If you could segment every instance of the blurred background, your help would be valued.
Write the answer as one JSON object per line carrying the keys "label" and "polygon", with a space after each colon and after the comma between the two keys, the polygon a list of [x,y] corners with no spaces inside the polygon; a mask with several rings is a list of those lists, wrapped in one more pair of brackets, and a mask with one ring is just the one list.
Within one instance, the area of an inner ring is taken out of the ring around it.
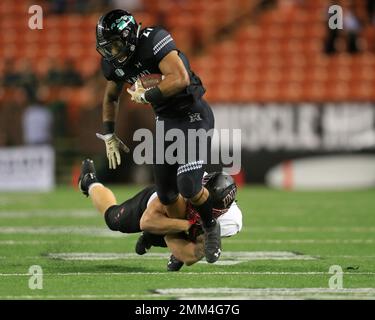
{"label": "blurred background", "polygon": [[[103,143],[94,134],[101,131],[101,105],[105,82],[99,67],[100,57],[95,48],[95,25],[100,15],[114,8],[126,9],[134,14],[138,23],[142,22],[143,26],[161,25],[171,32],[179,49],[185,52],[190,59],[193,71],[200,76],[207,90],[205,97],[213,107],[216,119],[216,128],[240,128],[242,132],[242,170],[236,177],[238,183],[267,183],[276,187],[292,189],[305,188],[366,187],[375,186],[375,0],[334,1],[322,0],[217,0],[213,1],[191,0],[51,0],[47,1],[1,0],[0,5],[0,82],[0,190],[36,189],[48,190],[56,184],[71,184],[78,178],[81,159],[91,157],[96,161],[101,179],[106,182],[123,183],[146,183],[152,181],[151,167],[135,166],[131,156],[126,156],[120,170],[109,172]],[[138,128],[153,128],[154,118],[151,107],[131,104],[126,93],[122,95],[120,116],[117,122],[117,133],[133,149],[132,134]],[[329,5],[337,4],[343,7],[344,30],[328,29]],[[29,7],[36,4],[43,8],[43,30],[29,30]]]}

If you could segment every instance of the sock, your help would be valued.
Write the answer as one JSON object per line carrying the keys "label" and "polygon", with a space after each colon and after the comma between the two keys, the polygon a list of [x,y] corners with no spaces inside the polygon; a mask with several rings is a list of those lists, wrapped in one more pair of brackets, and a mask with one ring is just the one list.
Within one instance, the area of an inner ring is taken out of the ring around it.
{"label": "sock", "polygon": [[93,187],[99,185],[103,186],[103,184],[98,182],[95,182],[91,183],[88,187],[88,193],[90,196],[90,192]]}
{"label": "sock", "polygon": [[193,206],[199,214],[203,223],[204,228],[208,228],[212,227],[215,223],[215,221],[212,214],[213,203],[211,196],[209,196],[206,201],[202,204],[198,206],[197,205],[193,205]]}

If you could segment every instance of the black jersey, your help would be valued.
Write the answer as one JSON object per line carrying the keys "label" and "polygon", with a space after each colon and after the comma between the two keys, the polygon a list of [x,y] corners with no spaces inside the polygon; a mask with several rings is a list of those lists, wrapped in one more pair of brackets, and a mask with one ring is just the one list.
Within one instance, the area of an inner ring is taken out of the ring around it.
{"label": "black jersey", "polygon": [[125,67],[116,69],[112,64],[103,58],[102,61],[102,70],[107,80],[111,80],[117,82],[126,82],[133,85],[137,78],[149,74],[162,74],[158,66],[161,60],[169,53],[174,50],[178,51],[179,56],[183,62],[190,77],[190,85],[181,92],[173,96],[164,99],[160,104],[152,105],[154,110],[157,115],[177,117],[175,116],[186,115],[192,105],[204,95],[205,90],[199,77],[191,70],[189,62],[186,56],[176,48],[176,45],[171,35],[164,29],[160,27],[150,27],[142,30],[136,50],[131,60],[127,63]]}

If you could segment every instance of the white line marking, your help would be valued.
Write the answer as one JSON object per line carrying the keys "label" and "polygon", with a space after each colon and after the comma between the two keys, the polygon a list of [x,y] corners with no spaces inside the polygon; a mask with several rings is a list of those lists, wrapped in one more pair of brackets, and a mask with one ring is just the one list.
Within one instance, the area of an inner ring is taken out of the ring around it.
{"label": "white line marking", "polygon": [[313,260],[317,258],[308,255],[298,254],[293,252],[283,251],[252,251],[254,252],[246,251],[224,251],[222,257],[222,258],[232,260],[248,261],[257,260]]}
{"label": "white line marking", "polygon": [[[238,300],[249,299],[274,299],[278,300],[291,299],[373,299],[375,296],[375,288],[359,288],[335,290],[326,288],[266,288],[262,289],[240,288],[173,288],[169,289],[157,289],[155,294],[104,294],[100,295],[92,294],[64,295],[40,295],[0,296],[0,299],[89,299],[102,299],[151,298],[156,298],[162,296],[170,296],[185,300],[196,299],[220,300],[229,298]],[[210,296],[203,296],[208,293]]]}
{"label": "white line marking", "polygon": [[286,295],[288,296],[267,294],[265,295],[256,295],[252,296],[246,295],[242,295],[218,296],[212,297],[208,296],[194,297],[185,296],[181,297],[169,297],[170,299],[173,298],[177,300],[374,300],[375,296],[347,295],[322,294],[312,294],[309,296],[298,296]]}
{"label": "white line marking", "polygon": [[73,298],[78,299],[99,299],[103,298],[107,299],[114,298],[112,299],[141,298],[146,298],[155,297],[155,294],[128,294],[130,295],[122,294],[115,294],[107,295],[103,294],[105,295],[44,295],[46,296],[40,295],[31,295],[9,296],[11,295],[5,296],[0,296],[0,299],[69,299]]}
{"label": "white line marking", "polygon": [[[0,227],[0,234],[66,234],[89,235],[95,237],[99,236],[112,237],[126,236],[126,234],[115,232],[105,228],[105,226],[101,227],[73,226],[42,226],[44,227],[38,226],[33,227],[25,226],[16,226]],[[281,227],[256,227],[252,228],[244,228],[241,233],[315,233],[329,232],[332,233],[336,232],[353,233],[362,233],[366,232],[368,233],[375,232],[375,228],[358,227],[350,228],[341,228],[337,227],[327,228],[313,228],[301,227],[297,228]]]}
{"label": "white line marking", "polygon": [[[0,245],[4,245],[4,246],[8,245],[11,246],[22,245],[20,246],[27,245],[49,245],[56,244],[67,243],[67,241],[63,239],[59,240],[0,240]],[[106,240],[104,239],[102,240],[90,240],[90,244],[100,245],[105,244],[113,244],[117,239]],[[69,240],[68,244],[81,245],[82,245],[82,240]],[[137,237],[140,235],[136,234],[130,234],[126,236],[129,238],[133,237]]]}
{"label": "white line marking", "polygon": [[253,233],[310,233],[334,232],[343,232],[347,233],[351,232],[355,233],[370,232],[375,232],[375,227],[362,227],[358,226],[352,227],[296,227],[274,226],[268,227],[244,227],[240,232]]}
{"label": "white line marking", "polygon": [[171,288],[167,289],[158,289],[154,291],[161,295],[175,296],[179,299],[229,299],[277,299],[275,300],[284,299],[333,299],[351,298],[368,299],[375,298],[375,288],[364,288],[342,289],[337,290],[326,288],[264,288],[260,289],[244,288]]}
{"label": "white line marking", "polygon": [[[323,276],[331,275],[327,272],[187,272],[171,273],[166,271],[164,272],[126,272],[122,273],[116,272],[117,273],[105,272],[100,273],[96,272],[92,272],[62,273],[43,273],[44,276],[110,276],[119,276],[150,275],[154,275],[158,276],[163,275],[170,277],[172,275],[177,275],[180,277],[184,275],[195,275],[199,276],[206,275],[211,275],[230,276],[237,275],[260,276],[282,276],[286,275],[297,276],[307,276],[316,275],[316,276],[325,275]],[[30,274],[24,273],[0,273],[0,277],[9,277],[30,276]],[[375,275],[375,272],[344,272],[344,275],[351,275],[355,276],[360,275]]]}
{"label": "white line marking", "polygon": [[[216,262],[215,261],[215,265],[227,266],[228,265],[236,265],[241,263],[244,261],[236,261],[224,260],[220,260]],[[199,264],[208,264],[207,261],[202,260],[197,262]]]}
{"label": "white line marking", "polygon": [[45,210],[39,209],[41,210],[19,211],[0,211],[0,218],[12,218],[14,219],[42,217],[51,218],[66,218],[64,217],[75,218],[94,217],[101,216],[94,210],[50,210],[52,209]]}
{"label": "white line marking", "polygon": [[114,232],[104,227],[95,227],[73,226],[63,226],[65,227],[58,226],[32,227],[21,226],[17,227],[0,227],[0,234],[29,234],[44,235],[67,234],[84,235],[89,236],[98,237],[123,237],[128,235],[123,233],[118,232]]}
{"label": "white line marking", "polygon": [[199,294],[236,293],[288,293],[340,293],[375,293],[375,288],[347,288],[341,289],[319,288],[236,288],[218,287],[213,288],[178,288],[156,289],[155,292],[162,294],[184,294],[188,295],[195,294]]}
{"label": "white line marking", "polygon": [[227,243],[234,244],[236,243],[240,244],[244,243],[255,244],[371,244],[375,243],[375,239],[253,239],[255,240],[249,239],[223,239]]}
{"label": "white line marking", "polygon": [[[218,265],[220,261],[226,260],[243,262],[244,261],[267,260],[313,260],[317,258],[311,256],[282,251],[269,252],[265,251],[246,252],[240,251],[235,252],[225,251],[222,255],[220,260],[215,264]],[[140,256],[134,253],[100,253],[86,252],[78,253],[73,252],[71,253],[49,253],[48,257],[53,259],[70,260],[83,260],[94,261],[101,260],[140,259]],[[142,257],[142,259],[167,259],[170,254],[168,253],[149,253]]]}
{"label": "white line marking", "polygon": [[[375,240],[369,239],[353,239],[349,240],[341,239],[324,239],[320,240],[312,239],[295,239],[291,240],[275,239],[253,239],[255,240],[247,239],[232,239],[224,239],[224,242],[228,244],[371,244],[375,243]],[[22,245],[40,245],[57,244],[62,242],[65,240],[0,240],[0,245],[7,245],[11,246]],[[109,240],[102,239],[100,240],[90,240],[90,244],[96,244],[100,245],[105,244],[112,244],[115,239]],[[348,258],[359,257],[374,258],[375,256],[354,256],[345,255],[341,256],[333,256],[336,257]],[[77,240],[70,240],[68,244],[81,245],[83,241]],[[128,234],[127,237],[138,237],[138,234]]]}

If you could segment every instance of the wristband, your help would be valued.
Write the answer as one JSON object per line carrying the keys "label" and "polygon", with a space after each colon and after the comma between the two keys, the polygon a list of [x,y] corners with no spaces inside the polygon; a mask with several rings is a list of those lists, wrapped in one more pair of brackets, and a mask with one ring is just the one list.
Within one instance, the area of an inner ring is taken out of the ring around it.
{"label": "wristband", "polygon": [[104,121],[103,124],[103,128],[104,134],[110,134],[114,133],[115,129],[115,122],[111,121]]}
{"label": "wristband", "polygon": [[149,89],[145,92],[145,96],[144,96],[146,101],[152,104],[157,104],[161,103],[164,99],[163,95],[159,87],[158,88],[157,86],[150,89]]}

